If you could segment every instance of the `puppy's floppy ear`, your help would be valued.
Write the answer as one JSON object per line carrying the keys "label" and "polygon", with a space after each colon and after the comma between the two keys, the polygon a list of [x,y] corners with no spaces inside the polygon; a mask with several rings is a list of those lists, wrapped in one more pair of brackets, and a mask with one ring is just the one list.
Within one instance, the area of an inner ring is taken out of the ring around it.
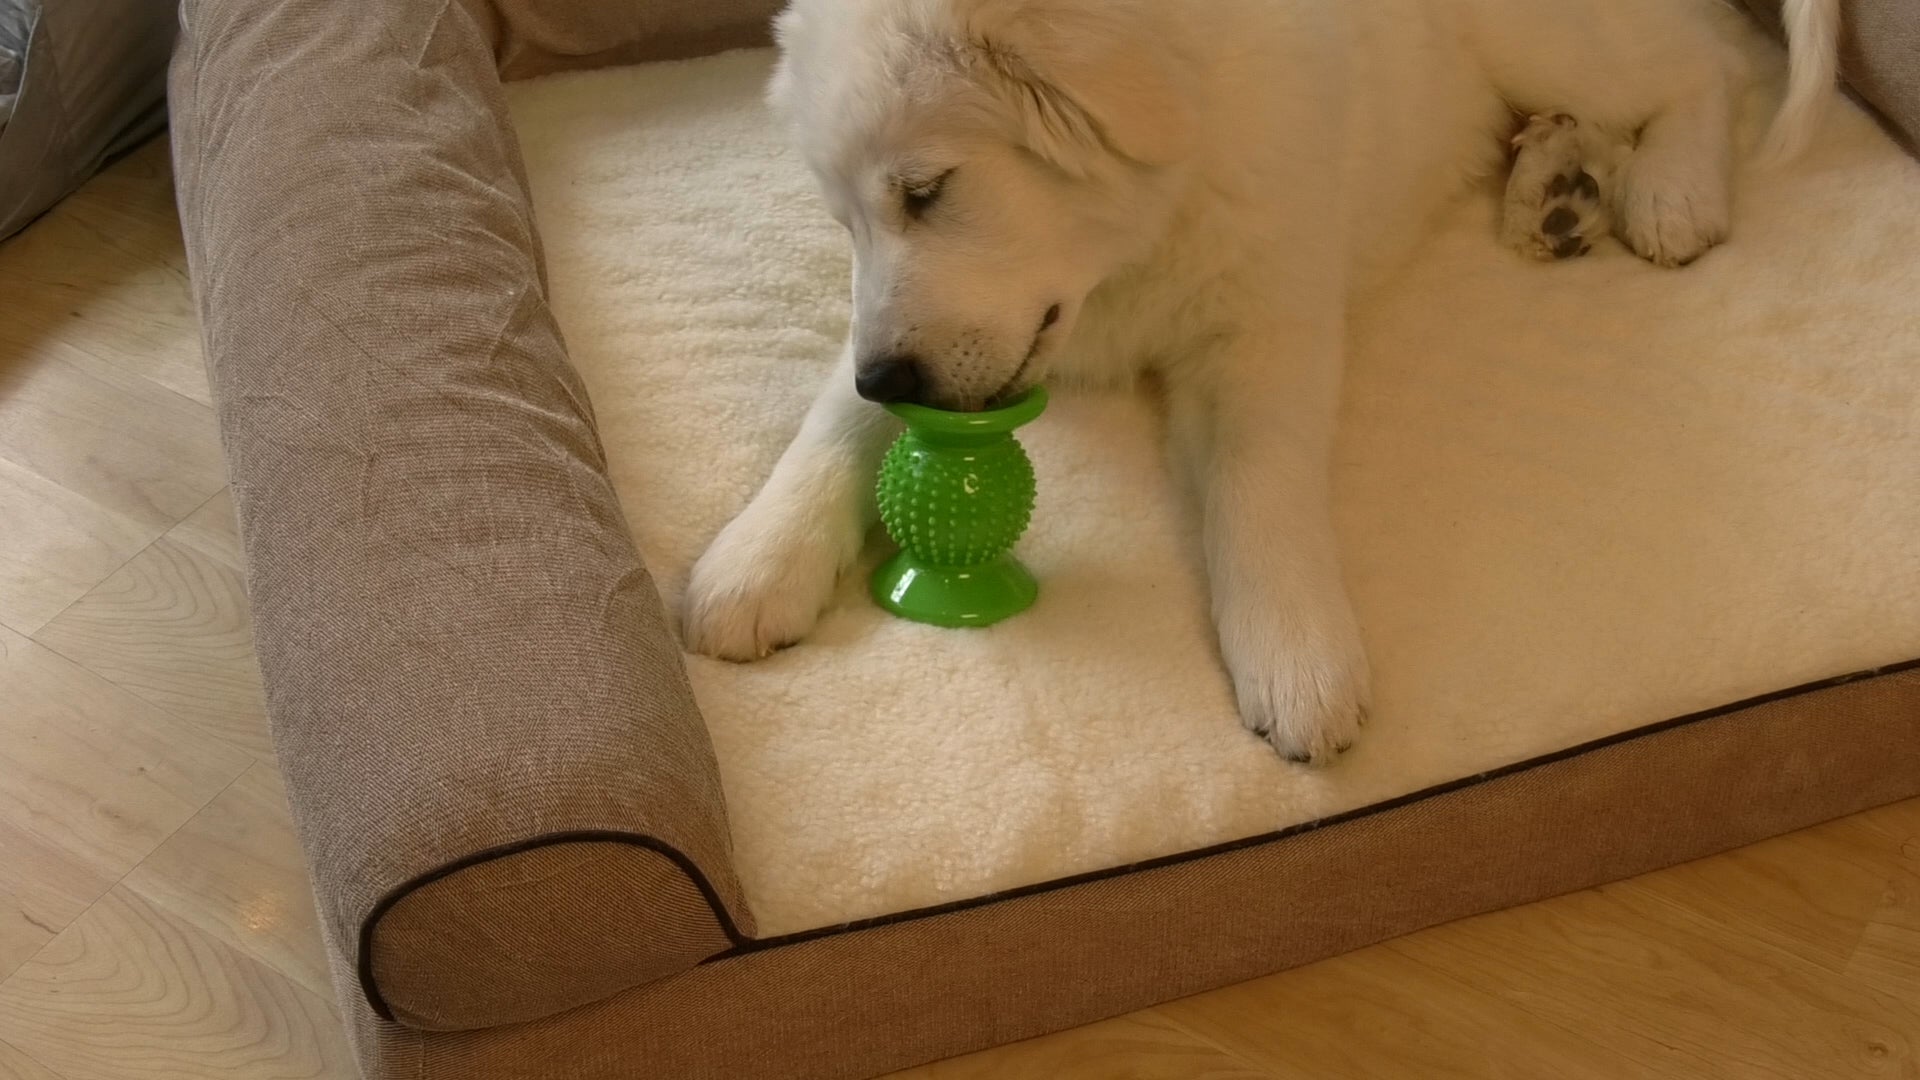
{"label": "puppy's floppy ear", "polygon": [[969,9],[964,32],[969,45],[984,62],[992,88],[1020,111],[1030,148],[1069,170],[1088,153],[1104,150],[1147,166],[1165,166],[1183,159],[1194,145],[1196,79],[1177,50],[1176,36],[1166,32],[1164,7],[1147,0],[976,0]]}

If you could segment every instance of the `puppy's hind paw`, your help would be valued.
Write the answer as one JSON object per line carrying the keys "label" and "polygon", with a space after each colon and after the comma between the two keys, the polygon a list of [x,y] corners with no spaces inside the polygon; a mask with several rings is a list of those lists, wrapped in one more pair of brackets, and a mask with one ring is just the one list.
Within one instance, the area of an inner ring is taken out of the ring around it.
{"label": "puppy's hind paw", "polygon": [[1724,241],[1729,233],[1727,200],[1723,192],[1715,190],[1713,178],[1701,179],[1684,175],[1658,174],[1654,168],[1637,169],[1625,191],[1622,209],[1624,239],[1635,253],[1658,266],[1676,268],[1690,265],[1713,247]]}
{"label": "puppy's hind paw", "polygon": [[1507,246],[1532,259],[1547,261],[1579,257],[1591,251],[1594,241],[1608,233],[1609,215],[1599,181],[1589,167],[1599,168],[1588,160],[1577,121],[1564,113],[1546,117],[1534,116],[1512,142],[1517,152],[1503,203],[1502,240]]}

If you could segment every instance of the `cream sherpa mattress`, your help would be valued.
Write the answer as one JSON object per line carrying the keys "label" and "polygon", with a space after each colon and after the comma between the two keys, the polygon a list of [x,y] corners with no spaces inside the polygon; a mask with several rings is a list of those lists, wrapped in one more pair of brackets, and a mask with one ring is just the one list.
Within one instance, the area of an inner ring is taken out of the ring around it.
{"label": "cream sherpa mattress", "polygon": [[[1492,193],[1470,194],[1392,288],[1356,316],[1337,469],[1337,523],[1377,677],[1375,720],[1352,754],[1320,772],[1288,764],[1240,728],[1213,643],[1193,537],[1164,468],[1154,407],[1144,395],[1067,396],[1022,435],[1039,472],[1039,507],[1020,552],[1043,584],[1037,607],[990,630],[938,630],[892,619],[865,598],[863,565],[806,643],[752,666],[688,659],[722,770],[742,884],[765,937],[937,904],[1277,830],[1769,690],[1920,657],[1920,169],[1849,105],[1838,108],[1809,156],[1781,174],[1741,176],[1733,242],[1681,273],[1653,269],[1614,246],[1572,263],[1536,266],[1496,246]],[[760,104],[772,54],[758,50],[687,62],[556,77],[510,87],[548,261],[554,307],[592,397],[614,478],[670,609],[705,543],[744,505],[770,470],[835,355],[847,321],[848,248]]]}

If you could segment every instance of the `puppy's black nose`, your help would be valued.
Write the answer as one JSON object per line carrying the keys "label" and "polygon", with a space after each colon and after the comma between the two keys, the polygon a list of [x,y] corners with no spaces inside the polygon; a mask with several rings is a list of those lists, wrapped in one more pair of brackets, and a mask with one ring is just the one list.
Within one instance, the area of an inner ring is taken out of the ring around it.
{"label": "puppy's black nose", "polygon": [[856,372],[856,390],[861,397],[877,403],[909,402],[916,400],[923,386],[918,358],[907,354],[891,354],[872,359],[859,365]]}

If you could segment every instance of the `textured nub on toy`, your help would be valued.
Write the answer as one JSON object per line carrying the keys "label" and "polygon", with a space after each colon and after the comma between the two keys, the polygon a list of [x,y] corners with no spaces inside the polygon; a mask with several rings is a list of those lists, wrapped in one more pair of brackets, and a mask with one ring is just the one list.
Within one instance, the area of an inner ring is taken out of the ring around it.
{"label": "textured nub on toy", "polygon": [[916,405],[888,405],[908,426],[884,458],[877,491],[882,523],[902,550],[877,570],[871,583],[877,603],[903,617],[943,626],[985,626],[1026,609],[1038,595],[1032,576],[1008,554],[1028,524],[1034,503],[1035,481],[1032,465],[1011,431],[1037,417],[1046,405],[1045,391],[1037,388],[1007,406],[979,413],[950,413]]}

